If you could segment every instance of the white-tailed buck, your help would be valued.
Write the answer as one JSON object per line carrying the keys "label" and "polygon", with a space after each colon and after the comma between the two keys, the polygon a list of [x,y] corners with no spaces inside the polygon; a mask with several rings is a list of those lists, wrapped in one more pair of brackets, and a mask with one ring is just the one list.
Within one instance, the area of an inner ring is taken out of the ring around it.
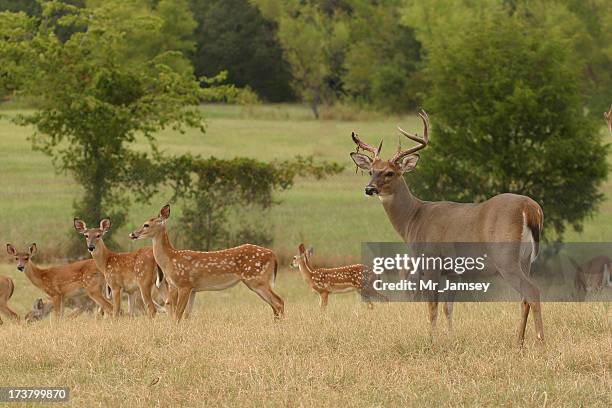
{"label": "white-tailed buck", "polygon": [[130,313],[133,317],[134,309],[134,296],[129,296],[139,292],[147,308],[149,317],[154,317],[156,313],[156,308],[152,298],[152,291],[159,273],[161,274],[157,267],[151,247],[146,247],[130,253],[120,253],[114,252],[107,248],[102,238],[111,226],[111,221],[107,219],[102,219],[98,228],[87,228],[85,222],[75,218],[74,223],[75,230],[84,236],[90,253],[97,267],[103,274],[112,293],[113,315],[117,318],[121,313],[121,296],[122,292],[128,293]]}
{"label": "white-tailed buck", "polygon": [[385,298],[383,295],[379,294],[372,289],[369,281],[372,276],[364,265],[360,264],[351,265],[332,268],[313,268],[310,261],[312,254],[312,248],[306,250],[303,244],[300,244],[298,248],[299,253],[292,260],[291,267],[299,269],[305,281],[312,290],[319,294],[320,300],[319,304],[323,311],[327,306],[329,294],[352,292],[355,291],[360,293],[363,299],[367,299],[368,307],[373,307],[370,298],[375,297]]}
{"label": "white-tailed buck", "polygon": [[569,258],[575,268],[575,274],[574,285],[578,295],[578,300],[584,300],[588,292],[598,291],[602,289],[612,287],[612,281],[611,277],[612,267],[612,259],[606,256],[598,256],[581,265],[573,259]]}
{"label": "white-tailed buck", "polygon": [[55,316],[59,319],[63,314],[64,299],[72,297],[82,295],[83,291],[106,312],[111,312],[111,305],[104,297],[104,291],[105,283],[104,278],[93,261],[89,260],[80,261],[65,265],[42,268],[34,264],[31,259],[35,254],[37,250],[36,244],[32,244],[24,251],[18,251],[12,244],[7,244],[7,252],[14,257],[19,271],[24,272],[30,281],[49,296],[53,303]]}
{"label": "white-tailed buck", "polygon": [[276,317],[282,316],[284,309],[284,302],[272,289],[275,280],[278,265],[277,258],[272,250],[251,244],[246,244],[224,250],[205,252],[175,249],[171,243],[166,228],[166,223],[170,215],[170,206],[166,205],[161,210],[159,215],[144,222],[141,228],[131,233],[130,238],[135,239],[152,238],[154,256],[156,261],[161,267],[170,286],[177,289],[177,304],[175,310],[175,315],[178,322],[182,318],[185,308],[194,292],[227,289],[241,281],[271,306]]}
{"label": "white-tailed buck", "polygon": [[[420,155],[415,153],[428,145],[429,120],[427,114],[421,110],[420,115],[424,128],[422,137],[407,132],[398,127],[400,133],[419,144],[406,150],[400,150],[389,160],[380,159],[382,141],[378,148],[364,143],[353,133],[352,138],[358,150],[350,155],[358,167],[370,173],[371,179],[365,188],[365,194],[378,196],[392,225],[407,244],[433,243],[481,243],[488,253],[488,262],[523,297],[518,335],[519,344],[523,344],[526,323],[530,309],[533,309],[537,339],[544,340],[540,300],[540,291],[530,279],[530,268],[539,251],[539,244],[543,221],[543,212],[535,201],[525,196],[509,193],[497,195],[481,203],[430,202],[420,200],[412,194],[403,176],[416,167]],[[437,320],[438,310],[438,299],[433,299],[429,302],[429,318],[433,334]],[[452,328],[453,301],[447,301],[444,308],[450,332]],[[371,153],[372,157],[358,152],[361,149]],[[510,243],[518,245],[500,245],[496,243]]]}
{"label": "white-tailed buck", "polygon": [[[4,276],[0,276],[0,310],[1,312],[19,322],[19,315],[15,312],[8,306],[8,302],[12,296],[14,292],[14,284],[12,279]],[[4,323],[0,317],[0,324]]]}
{"label": "white-tailed buck", "polygon": [[608,127],[610,132],[612,133],[612,104],[608,112],[604,112],[604,118]]}

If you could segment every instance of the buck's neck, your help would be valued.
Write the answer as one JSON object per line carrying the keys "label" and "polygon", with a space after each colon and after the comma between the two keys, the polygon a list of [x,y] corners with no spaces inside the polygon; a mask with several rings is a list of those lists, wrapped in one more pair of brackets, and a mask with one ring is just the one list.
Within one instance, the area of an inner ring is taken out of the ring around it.
{"label": "buck's neck", "polygon": [[165,270],[165,266],[171,262],[172,256],[175,250],[173,246],[170,241],[168,233],[165,224],[159,233],[152,237],[152,244],[154,257],[157,263],[161,267]]}
{"label": "buck's neck", "polygon": [[107,248],[103,240],[99,239],[96,246],[95,250],[91,254],[95,262],[97,267],[101,271],[106,271],[107,262],[109,257],[113,252]]}
{"label": "buck's neck", "polygon": [[390,221],[394,228],[403,239],[406,240],[411,227],[414,223],[416,215],[424,203],[414,196],[403,178],[396,182],[397,184],[394,193],[389,195],[379,196],[381,201]]}

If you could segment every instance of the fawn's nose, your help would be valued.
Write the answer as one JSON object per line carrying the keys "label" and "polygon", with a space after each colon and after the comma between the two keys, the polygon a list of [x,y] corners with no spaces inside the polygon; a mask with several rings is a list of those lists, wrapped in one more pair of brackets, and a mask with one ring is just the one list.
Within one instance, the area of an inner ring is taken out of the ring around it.
{"label": "fawn's nose", "polygon": [[95,250],[95,246],[93,245],[89,245],[88,248],[89,251],[92,252]]}
{"label": "fawn's nose", "polygon": [[373,196],[372,195],[378,194],[378,192],[377,188],[371,185],[367,185],[365,188],[365,194],[369,196]]}
{"label": "fawn's nose", "polygon": [[25,267],[20,265],[16,267],[18,268],[17,269],[22,272],[24,271]]}
{"label": "fawn's nose", "polygon": [[129,235],[129,237],[133,240],[137,239],[138,238],[136,234],[133,232],[132,231]]}

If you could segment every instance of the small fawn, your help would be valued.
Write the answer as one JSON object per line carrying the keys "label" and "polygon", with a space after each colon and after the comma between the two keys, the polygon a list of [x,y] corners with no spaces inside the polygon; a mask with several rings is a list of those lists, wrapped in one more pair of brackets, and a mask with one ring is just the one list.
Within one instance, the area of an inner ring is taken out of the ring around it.
{"label": "small fawn", "polygon": [[272,289],[276,276],[278,264],[276,256],[272,250],[251,244],[246,244],[236,247],[218,251],[205,252],[175,249],[170,242],[166,228],[166,222],[170,215],[170,206],[166,205],[161,210],[159,215],[144,222],[141,228],[131,233],[130,237],[135,240],[146,238],[152,239],[154,256],[156,261],[161,267],[170,286],[176,291],[177,299],[175,313],[177,321],[181,320],[186,306],[192,297],[193,293],[198,291],[223,290],[242,282],[250,289],[256,293],[272,307],[275,317],[282,316],[284,309],[284,302]]}
{"label": "small fawn", "polygon": [[79,261],[74,263],[46,268],[41,268],[34,264],[31,259],[37,253],[37,245],[33,243],[24,251],[18,251],[12,244],[7,244],[7,252],[17,260],[17,269],[25,274],[34,285],[43,291],[51,298],[56,318],[60,318],[63,314],[64,299],[77,296],[84,290],[91,299],[106,312],[110,313],[111,305],[103,296],[105,283],[104,278],[92,260]]}
{"label": "small fawn", "polygon": [[[68,317],[70,318],[75,317],[85,312],[93,312],[97,310],[98,316],[103,313],[101,308],[87,296],[85,292],[79,291],[79,293],[70,298],[65,299],[64,306],[73,309],[73,311]],[[24,319],[26,323],[32,323],[44,319],[54,310],[53,301],[49,299],[38,298],[34,303],[31,310],[26,315]]]}
{"label": "small fawn", "polygon": [[575,274],[574,285],[577,292],[577,296],[579,300],[583,300],[586,298],[587,292],[593,292],[612,287],[612,280],[611,276],[612,270],[612,259],[606,256],[598,256],[581,265],[570,256],[569,259],[575,268]]}
{"label": "small fawn", "polygon": [[[74,218],[74,226],[76,231],[85,237],[88,249],[97,267],[103,273],[107,283],[111,290],[113,303],[113,316],[118,317],[121,313],[121,294],[123,290],[130,295],[139,290],[151,318],[156,315],[156,308],[152,298],[152,291],[158,276],[161,272],[157,267],[151,247],[146,247],[130,253],[116,253],[107,248],[103,241],[103,237],[111,227],[111,219],[104,219],[100,221],[99,228],[87,228],[86,223],[80,219]],[[134,307],[134,297],[129,296],[130,312],[133,317]]]}
{"label": "small fawn", "polygon": [[320,306],[322,310],[326,309],[328,302],[328,297],[330,293],[343,293],[355,291],[359,292],[364,299],[368,299],[367,304],[369,308],[373,307],[369,297],[375,296],[386,299],[385,296],[375,291],[370,287],[369,282],[370,276],[366,267],[362,264],[358,264],[333,268],[313,268],[310,262],[310,258],[312,254],[312,250],[310,247],[307,252],[304,245],[300,244],[298,249],[300,253],[292,258],[291,267],[299,269],[304,279],[310,288],[319,294],[320,300]]}
{"label": "small fawn", "polygon": [[[0,310],[6,315],[12,318],[17,321],[21,320],[20,319],[19,315],[15,312],[8,306],[8,302],[12,296],[14,292],[14,284],[12,279],[4,276],[0,276]],[[3,324],[1,317],[0,319],[0,325]]]}

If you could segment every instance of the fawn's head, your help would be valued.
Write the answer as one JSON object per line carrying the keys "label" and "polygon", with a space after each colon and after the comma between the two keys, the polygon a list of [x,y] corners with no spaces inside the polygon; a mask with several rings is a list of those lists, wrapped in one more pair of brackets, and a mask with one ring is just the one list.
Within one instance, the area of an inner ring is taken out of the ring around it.
{"label": "fawn's head", "polygon": [[25,271],[26,266],[32,256],[36,253],[37,249],[35,242],[29,246],[26,251],[18,251],[12,244],[8,243],[7,246],[7,250],[8,254],[14,257],[17,264],[17,269],[22,272]]}
{"label": "fawn's head", "polygon": [[[357,151],[351,153],[351,158],[359,168],[368,172],[371,177],[370,181],[365,188],[366,195],[375,195],[384,196],[393,194],[398,182],[401,182],[403,173],[412,171],[416,166],[420,156],[414,153],[426,147],[428,143],[429,120],[425,111],[420,111],[419,115],[423,121],[424,129],[422,138],[416,135],[412,135],[398,127],[401,134],[420,144],[407,150],[401,150],[401,145],[398,149],[397,153],[389,160],[384,160],[380,158],[380,154],[382,147],[382,140],[378,148],[376,148],[361,141],[353,131],[351,136],[354,142],[357,146]],[[372,157],[359,152],[360,149],[372,153]]]}
{"label": "fawn's head", "polygon": [[99,228],[90,228],[88,229],[85,222],[79,219],[75,218],[74,221],[74,226],[77,232],[84,236],[87,244],[88,252],[94,252],[98,245],[100,241],[105,234],[111,227],[111,223],[110,219],[104,219],[100,221]]}
{"label": "fawn's head", "polygon": [[309,262],[313,252],[313,248],[311,247],[307,248],[306,250],[304,244],[300,244],[298,248],[298,255],[295,255],[292,259],[290,266],[293,268],[298,268],[299,264],[300,258],[303,258],[305,262]]}
{"label": "fawn's head", "polygon": [[136,240],[146,238],[151,238],[162,232],[165,226],[165,221],[169,218],[170,214],[170,205],[166,204],[160,211],[159,216],[151,218],[145,221],[141,227],[137,230],[129,234],[129,235],[132,240]]}
{"label": "fawn's head", "polygon": [[34,303],[31,311],[26,314],[25,319],[25,323],[30,323],[41,320],[47,316],[51,311],[50,303],[46,305],[45,304],[42,298],[38,298]]}

